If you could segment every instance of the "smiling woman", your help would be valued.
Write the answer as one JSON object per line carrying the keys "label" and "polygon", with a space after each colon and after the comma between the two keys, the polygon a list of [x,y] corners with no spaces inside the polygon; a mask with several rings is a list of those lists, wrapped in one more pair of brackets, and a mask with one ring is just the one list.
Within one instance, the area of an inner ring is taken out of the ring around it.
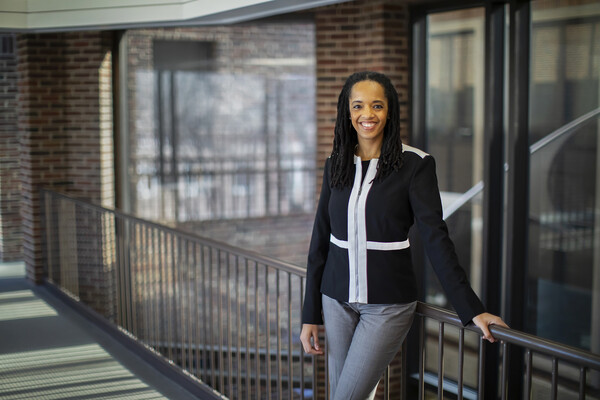
{"label": "smiling woman", "polygon": [[347,80],[339,96],[333,151],[325,166],[323,184],[317,210],[308,257],[305,298],[303,307],[301,340],[306,354],[323,355],[318,338],[318,325],[324,324],[327,338],[330,396],[333,400],[372,399],[382,373],[398,351],[412,323],[417,301],[417,283],[412,265],[408,232],[415,220],[429,256],[442,285],[465,326],[472,321],[484,332],[484,337],[491,342],[496,341],[487,328],[491,323],[506,326],[500,318],[488,313],[470,285],[465,272],[459,264],[442,215],[440,198],[433,157],[425,152],[402,144],[400,138],[398,96],[391,82],[384,74],[366,71],[353,74]]}

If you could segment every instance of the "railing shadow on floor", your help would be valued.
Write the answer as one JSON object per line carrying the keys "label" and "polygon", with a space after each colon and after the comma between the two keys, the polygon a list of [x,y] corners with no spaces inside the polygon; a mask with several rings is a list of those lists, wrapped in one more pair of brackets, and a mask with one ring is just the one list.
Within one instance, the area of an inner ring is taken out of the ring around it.
{"label": "railing shadow on floor", "polygon": [[[106,321],[187,374],[231,399],[326,399],[328,390],[326,357],[311,358],[303,353],[299,339],[301,324],[300,318],[305,280],[305,269],[294,265],[95,205],[42,189],[42,211],[47,282],[102,317]],[[484,345],[480,330],[473,326],[463,327],[454,313],[419,302],[414,328],[419,328],[419,373],[408,375],[405,343],[397,365],[392,365],[382,378],[377,398],[390,399],[407,399],[407,387],[418,386],[418,398],[483,398]],[[507,399],[508,375],[505,368],[510,347],[521,349],[526,370],[523,399],[541,398],[536,393],[549,399],[565,398],[600,399],[600,356],[510,329],[492,327],[493,335],[500,340],[500,399]]]}

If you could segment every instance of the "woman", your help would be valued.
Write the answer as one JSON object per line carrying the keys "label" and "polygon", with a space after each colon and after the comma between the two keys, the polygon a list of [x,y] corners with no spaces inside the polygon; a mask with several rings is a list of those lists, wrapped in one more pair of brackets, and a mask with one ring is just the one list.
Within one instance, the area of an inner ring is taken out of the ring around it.
{"label": "woman", "polygon": [[401,143],[398,94],[386,75],[373,72],[358,72],[348,78],[339,96],[332,155],[325,164],[324,177],[309,250],[305,299],[303,307],[301,340],[305,351],[310,354],[324,354],[318,340],[318,325],[324,323],[328,343],[330,398],[335,400],[372,399],[380,376],[399,349],[411,325],[417,301],[417,285],[411,262],[408,232],[412,222],[416,221],[429,257],[448,297],[465,325],[472,321],[482,330],[485,338],[494,342],[487,325],[494,324],[506,326],[500,318],[488,313],[470,285],[464,271],[460,266],[443,220],[434,159],[424,152]]}

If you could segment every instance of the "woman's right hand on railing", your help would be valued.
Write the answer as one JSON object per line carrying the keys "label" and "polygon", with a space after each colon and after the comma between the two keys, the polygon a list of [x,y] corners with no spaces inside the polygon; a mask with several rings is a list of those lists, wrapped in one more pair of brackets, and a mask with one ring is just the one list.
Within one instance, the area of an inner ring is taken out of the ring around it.
{"label": "woman's right hand on railing", "polygon": [[318,325],[312,324],[302,324],[302,330],[300,335],[300,339],[302,343],[304,350],[307,354],[320,355],[324,354],[324,353],[319,344],[318,331]]}

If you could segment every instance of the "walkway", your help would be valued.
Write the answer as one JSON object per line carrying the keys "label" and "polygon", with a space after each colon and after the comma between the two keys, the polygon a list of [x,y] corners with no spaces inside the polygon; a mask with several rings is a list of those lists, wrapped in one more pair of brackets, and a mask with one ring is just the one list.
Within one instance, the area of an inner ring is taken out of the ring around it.
{"label": "walkway", "polygon": [[24,277],[24,267],[22,263],[0,263],[0,399],[168,399],[185,400],[197,398],[157,371],[148,363],[53,295],[45,287],[31,285]]}

